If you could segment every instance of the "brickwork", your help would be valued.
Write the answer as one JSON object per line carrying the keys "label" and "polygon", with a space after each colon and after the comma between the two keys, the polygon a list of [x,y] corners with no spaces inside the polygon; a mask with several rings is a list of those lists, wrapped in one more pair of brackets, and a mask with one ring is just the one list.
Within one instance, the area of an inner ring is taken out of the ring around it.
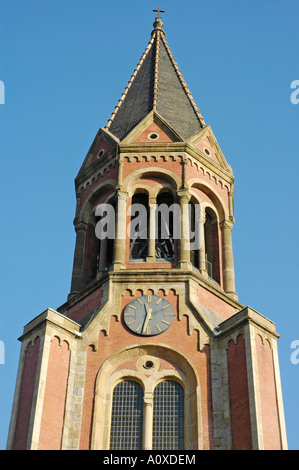
{"label": "brickwork", "polygon": [[[116,186],[118,171],[116,163],[117,162],[111,163],[110,169],[109,166],[106,171],[102,170],[94,171],[91,177],[86,180],[79,189],[80,191],[79,209],[83,209],[82,208],[86,202],[98,187],[101,183],[104,187],[110,186],[106,185],[107,179],[114,181]],[[97,203],[103,202],[100,199]],[[109,178],[107,178],[107,173],[109,173]],[[105,188],[105,193],[107,191]],[[103,195],[101,193],[100,197]],[[110,193],[112,192],[110,189]]]}
{"label": "brickwork", "polygon": [[[229,209],[229,203],[228,199],[229,185],[224,179],[213,173],[213,171],[206,168],[204,164],[192,160],[188,158],[187,175],[187,180],[192,182],[192,186],[196,187],[197,185],[201,188],[206,187],[206,190],[201,193],[201,197],[205,200],[209,201],[209,197],[218,198],[222,201],[227,210]],[[208,190],[212,187],[212,191]]]}
{"label": "brickwork", "polygon": [[221,298],[219,294],[215,293],[214,295],[202,286],[198,286],[198,297],[199,303],[207,308],[213,312],[217,312],[217,314],[224,319],[228,318],[232,315],[237,312],[237,307],[228,303],[226,298]]}
{"label": "brickwork", "polygon": [[54,337],[51,343],[46,382],[44,400],[44,405],[42,411],[42,415],[39,442],[39,450],[60,450],[61,446],[63,423],[64,419],[66,390],[69,370],[69,363],[70,355],[69,346],[65,340],[60,346],[58,337]]}
{"label": "brickwork", "polygon": [[68,317],[77,322],[84,317],[84,316],[95,308],[99,307],[101,303],[102,295],[103,297],[103,292],[101,288],[98,288],[88,296],[83,299],[68,310]]}
{"label": "brickwork", "polygon": [[228,351],[229,388],[230,392],[231,420],[233,447],[234,450],[252,450],[252,442],[250,416],[247,372],[245,346],[244,338],[239,334],[237,344],[230,340]]}
{"label": "brickwork", "polygon": [[[134,141],[135,143],[142,142],[154,142],[152,141],[159,142],[172,142],[173,140],[169,134],[154,122],[152,122]],[[153,133],[156,136],[153,140],[152,136]]]}
{"label": "brickwork", "polygon": [[263,341],[260,335],[257,335],[256,342],[258,365],[259,386],[260,394],[262,419],[262,423],[264,439],[264,450],[281,450],[281,441],[276,390],[272,351],[268,340]]}
{"label": "brickwork", "polygon": [[[99,341],[99,346],[97,351],[93,348],[89,348],[87,356],[86,375],[84,391],[84,399],[82,421],[82,427],[80,445],[80,449],[85,449],[89,448],[91,439],[93,403],[96,377],[100,367],[107,358],[123,347],[138,342],[139,345],[156,344],[158,339],[154,337],[137,337],[124,328],[123,320],[119,321],[112,316],[109,331],[109,337],[100,332]],[[184,316],[180,322],[176,317],[170,329],[159,336],[158,343],[167,344],[169,348],[174,348],[187,356],[197,369],[200,378],[201,394],[201,403],[203,443],[203,449],[209,449],[213,448],[213,437],[210,378],[209,361],[209,349],[206,345],[200,352],[198,348],[198,335],[196,331],[190,336],[188,335],[187,318]],[[170,293],[167,298],[177,312],[177,303],[175,293]],[[132,297],[128,294],[123,300],[124,307]]]}
{"label": "brickwork", "polygon": [[[220,164],[220,162],[218,158],[217,157],[216,153],[212,147],[207,137],[205,137],[198,143],[194,146],[206,155],[208,155],[215,163]],[[206,154],[205,149],[208,149],[209,153],[207,153]]]}
{"label": "brickwork", "polygon": [[157,173],[154,179],[159,181],[159,176],[163,178],[168,178],[168,184],[172,180],[166,176],[168,172],[181,180],[182,176],[182,156],[173,154],[167,152],[158,154],[154,152],[157,155],[152,155],[151,153],[145,152],[146,154],[142,154],[139,149],[138,155],[124,156],[124,161],[122,177],[124,182],[133,172],[142,171],[142,179],[149,173],[153,173],[153,166]]}
{"label": "brickwork", "polygon": [[27,441],[33,400],[33,396],[36,378],[38,357],[40,344],[40,340],[38,337],[34,343],[35,344],[30,343],[26,352],[20,393],[20,398],[16,423],[16,429],[14,437],[13,450],[27,450]]}
{"label": "brickwork", "polygon": [[100,157],[105,155],[107,152],[113,148],[111,144],[108,143],[105,139],[106,138],[101,138],[95,147],[94,153],[92,157],[88,162],[88,166],[91,165],[97,161]]}

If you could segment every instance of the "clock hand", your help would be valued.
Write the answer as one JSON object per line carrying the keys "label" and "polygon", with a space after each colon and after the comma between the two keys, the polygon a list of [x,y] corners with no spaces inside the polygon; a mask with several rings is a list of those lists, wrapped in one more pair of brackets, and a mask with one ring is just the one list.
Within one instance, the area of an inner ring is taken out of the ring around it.
{"label": "clock hand", "polygon": [[148,309],[147,307],[148,307],[146,303],[145,305],[145,309],[147,313],[144,324],[143,329],[143,333],[145,332],[149,321],[151,319],[151,315],[152,309]]}

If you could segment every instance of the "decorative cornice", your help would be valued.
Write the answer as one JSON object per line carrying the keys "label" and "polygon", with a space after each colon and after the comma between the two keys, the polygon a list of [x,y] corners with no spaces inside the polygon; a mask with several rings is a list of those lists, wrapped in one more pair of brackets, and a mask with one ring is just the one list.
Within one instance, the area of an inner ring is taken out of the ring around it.
{"label": "decorative cornice", "polygon": [[39,330],[47,325],[51,325],[60,330],[66,332],[73,337],[80,336],[80,325],[76,322],[62,314],[52,309],[47,309],[31,321],[24,327],[23,334],[18,340],[23,341],[34,333],[38,333],[38,329]]}
{"label": "decorative cornice", "polygon": [[115,153],[115,149],[113,149],[110,155],[105,159],[100,161],[100,160],[96,162],[85,171],[76,178],[75,183],[77,195],[83,190],[97,182],[99,178],[104,176],[105,173],[109,172],[110,169],[115,167],[118,161],[118,157]]}
{"label": "decorative cornice", "polygon": [[61,312],[66,312],[68,309],[88,296],[94,291],[102,287],[103,284],[110,281],[117,283],[122,283],[125,285],[130,282],[136,283],[136,277],[138,274],[142,274],[143,283],[149,282],[150,283],[160,283],[165,286],[169,283],[177,283],[194,281],[200,286],[207,290],[237,310],[243,309],[245,307],[239,301],[232,298],[225,293],[216,283],[204,278],[198,273],[193,270],[187,270],[171,268],[168,269],[160,268],[151,269],[149,264],[149,268],[137,269],[130,269],[110,271],[106,271],[98,276],[97,280],[96,280],[90,284],[83,290],[57,309]]}
{"label": "decorative cornice", "polygon": [[217,339],[220,340],[225,337],[230,336],[248,324],[254,325],[258,330],[263,331],[266,335],[276,339],[279,338],[279,334],[276,332],[275,325],[273,322],[258,312],[249,307],[244,307],[244,308],[226,320],[219,324],[219,327]]}
{"label": "decorative cornice", "polygon": [[162,156],[176,152],[177,154],[185,152],[190,156],[210,170],[220,179],[224,180],[230,184],[234,182],[235,178],[232,172],[222,167],[211,159],[207,159],[202,153],[187,142],[174,142],[148,143],[121,143],[119,146],[119,151],[125,158],[127,153],[129,158],[132,153],[138,154],[142,156],[148,156],[149,158],[156,155]]}

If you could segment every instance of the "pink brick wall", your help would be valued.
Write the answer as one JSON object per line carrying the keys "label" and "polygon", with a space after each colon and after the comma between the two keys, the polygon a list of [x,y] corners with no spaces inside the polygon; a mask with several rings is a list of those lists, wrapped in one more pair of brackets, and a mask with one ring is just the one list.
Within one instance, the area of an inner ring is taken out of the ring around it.
{"label": "pink brick wall", "polygon": [[25,354],[25,359],[22,380],[20,394],[18,411],[17,416],[15,436],[14,437],[13,450],[26,450],[32,404],[37,369],[38,355],[39,355],[40,339],[36,338],[34,345],[30,343]]}

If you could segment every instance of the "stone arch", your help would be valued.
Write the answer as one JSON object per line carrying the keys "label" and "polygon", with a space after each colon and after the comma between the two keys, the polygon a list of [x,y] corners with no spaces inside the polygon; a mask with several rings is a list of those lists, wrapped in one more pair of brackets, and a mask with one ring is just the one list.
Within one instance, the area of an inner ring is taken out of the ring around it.
{"label": "stone arch", "polygon": [[135,171],[126,177],[122,183],[122,190],[129,193],[129,187],[133,184],[139,179],[146,176],[151,177],[162,177],[170,182],[174,186],[175,190],[179,189],[181,185],[181,179],[174,173],[169,170],[164,168],[151,167],[146,169],[142,168]]}
{"label": "stone arch", "polygon": [[155,191],[154,196],[155,197],[157,198],[160,194],[165,193],[170,193],[175,199],[176,194],[174,186],[170,184],[166,184],[162,185],[158,185],[155,187]]}
{"label": "stone arch", "polygon": [[[115,190],[118,183],[114,180],[106,180],[97,186],[88,196],[82,205],[78,218],[86,223],[90,222],[90,218],[94,215],[96,203],[100,196],[101,195],[107,193],[107,195],[103,202],[109,202],[110,199],[116,195]],[[111,190],[113,192],[111,195]]]}
{"label": "stone arch", "polygon": [[216,193],[214,188],[209,184],[205,182],[199,180],[195,178],[188,180],[191,194],[192,192],[192,188],[198,188],[210,198],[214,205],[220,222],[224,220],[229,219],[229,211],[223,199]]}
{"label": "stone arch", "polygon": [[34,348],[36,343],[38,343],[39,346],[41,340],[40,335],[36,335],[36,336],[30,338],[25,345],[24,349],[25,353],[27,352],[30,347],[32,347]]}
{"label": "stone arch", "polygon": [[151,188],[146,185],[142,184],[139,184],[135,186],[130,188],[130,190],[128,194],[128,196],[132,198],[135,194],[145,194],[148,196],[150,196]]}

